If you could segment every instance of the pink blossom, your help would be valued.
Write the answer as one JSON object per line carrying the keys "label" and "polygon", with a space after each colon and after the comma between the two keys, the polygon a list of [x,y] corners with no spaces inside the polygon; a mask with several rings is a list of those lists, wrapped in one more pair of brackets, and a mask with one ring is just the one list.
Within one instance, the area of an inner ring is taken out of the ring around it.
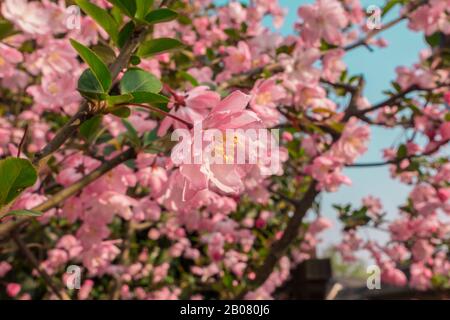
{"label": "pink blossom", "polygon": [[92,290],[95,282],[89,279],[85,281],[84,282],[80,289],[78,293],[78,299],[80,300],[84,300],[88,299],[90,294]]}
{"label": "pink blossom", "polygon": [[415,263],[411,265],[410,271],[411,275],[410,280],[410,286],[416,289],[421,290],[426,290],[430,288],[431,286],[432,271],[423,264],[424,263],[418,262],[420,263]]}
{"label": "pink blossom", "polygon": [[341,3],[335,0],[316,0],[315,4],[302,6],[298,10],[298,15],[304,21],[300,28],[302,37],[305,42],[311,46],[316,45],[319,40],[322,39],[326,40],[329,44],[341,45],[343,38],[340,30],[347,26],[349,21],[346,13]]}
{"label": "pink blossom", "polygon": [[423,239],[418,239],[415,243],[412,249],[412,253],[415,260],[418,261],[425,261],[432,256],[432,255],[434,251],[434,246],[431,245],[428,241]]}
{"label": "pink blossom", "polygon": [[21,52],[12,47],[6,45],[0,42],[0,78],[11,77],[16,73],[15,67],[16,69],[16,64],[23,62],[23,56]]}
{"label": "pink blossom", "polygon": [[419,66],[414,66],[416,67],[410,69],[405,67],[396,67],[397,77],[397,82],[403,90],[405,90],[413,86],[417,86],[421,88],[429,89],[434,87],[436,78],[432,71],[423,67]]}
{"label": "pink blossom", "polygon": [[[184,183],[183,200],[193,196],[187,193],[198,191],[205,189],[210,185],[224,193],[237,193],[244,188],[243,178],[256,168],[260,170],[264,170],[264,164],[255,165],[239,164],[237,158],[238,154],[244,154],[248,160],[248,150],[246,150],[244,145],[247,141],[247,137],[236,133],[233,147],[244,149],[232,154],[227,154],[225,146],[225,141],[213,141],[209,143],[204,143],[201,145],[203,158],[200,164],[186,164],[186,162],[191,163],[195,163],[195,159],[188,155],[189,159],[184,159],[184,155],[181,148],[194,147],[193,156],[201,152],[195,149],[195,145],[192,141],[179,144],[180,148],[176,147],[172,153],[172,159],[177,159],[178,163],[185,163],[180,166],[180,174],[185,177],[188,184]],[[254,113],[245,109],[251,97],[238,91],[236,91],[216,105],[206,119],[202,122],[202,129],[214,129],[216,133],[224,134],[227,129],[247,129],[251,128],[258,129],[263,128],[261,121]],[[193,132],[199,134],[196,127]],[[212,150],[214,150],[214,155],[210,155]],[[219,156],[221,161],[215,161]],[[269,146],[261,146],[264,148]]]}
{"label": "pink blossom", "polygon": [[21,285],[17,283],[8,283],[6,287],[6,291],[8,296],[12,298],[16,297],[19,293],[21,290]]}
{"label": "pink blossom", "polygon": [[442,141],[445,141],[450,140],[450,121],[446,121],[439,127],[439,131]]}
{"label": "pink blossom", "polygon": [[160,282],[167,276],[170,266],[170,264],[166,262],[158,266],[156,266],[153,270],[153,283],[155,283],[155,284]]}
{"label": "pink blossom", "polygon": [[333,157],[327,156],[322,156],[315,158],[312,164],[306,167],[305,171],[311,175],[315,179],[319,182],[318,187],[320,189],[324,189],[329,192],[334,192],[342,184],[351,184],[351,180],[345,176],[341,172],[341,164],[339,160]]}
{"label": "pink blossom", "polygon": [[405,274],[400,270],[394,267],[392,264],[388,263],[383,263],[382,268],[382,272],[381,276],[383,281],[389,284],[396,286],[405,286],[407,283],[407,279]]}
{"label": "pink blossom", "polygon": [[431,35],[437,31],[441,31],[446,34],[450,34],[450,24],[449,20],[450,16],[447,9],[449,4],[447,0],[432,0],[426,4],[421,6],[413,12],[410,16],[410,20],[408,26],[411,29],[415,31],[423,30],[427,36]]}
{"label": "pink blossom", "polygon": [[8,262],[4,261],[0,262],[0,278],[4,277],[12,268],[12,267]]}
{"label": "pink blossom", "polygon": [[68,74],[71,72],[81,73],[80,63],[77,60],[77,52],[71,47],[69,42],[64,40],[51,40],[42,48],[37,50],[26,57],[26,64],[29,71],[36,75],[41,72],[45,75],[57,76],[59,75],[64,77],[71,76],[75,79],[74,74]]}
{"label": "pink blossom", "polygon": [[102,275],[110,264],[116,257],[121,251],[115,246],[114,242],[110,241],[105,241],[93,246],[88,250],[83,253],[82,257],[83,263],[86,267],[91,275]]}
{"label": "pink blossom", "polygon": [[344,162],[349,164],[354,162],[356,159],[367,151],[367,143],[370,137],[370,128],[366,125],[362,125],[358,126],[356,118],[352,118],[347,124],[336,146],[333,150],[333,155],[344,160]]}
{"label": "pink blossom", "polygon": [[333,224],[332,223],[328,218],[323,217],[319,217],[311,223],[308,229],[308,232],[312,234],[316,234],[322,232],[327,229],[331,228]]}
{"label": "pink blossom", "polygon": [[279,121],[281,116],[276,108],[279,101],[284,98],[286,94],[284,88],[277,84],[275,79],[270,79],[266,80],[257,81],[252,91],[252,99],[250,103],[251,107],[264,123],[269,127],[276,125]]}
{"label": "pink blossom", "polygon": [[50,32],[49,24],[50,18],[49,12],[42,6],[42,4],[36,1],[29,2],[26,0],[5,0],[1,7],[1,14],[7,19],[14,22],[21,30],[27,33],[35,35],[43,35]]}
{"label": "pink blossom", "polygon": [[238,73],[246,71],[251,68],[251,55],[250,50],[246,42],[240,41],[237,47],[228,47],[226,50],[227,56],[224,60],[226,70],[232,73]]}
{"label": "pink blossom", "polygon": [[[171,109],[170,113],[192,124],[203,120],[207,116],[209,111],[219,103],[220,97],[217,93],[210,91],[208,87],[204,86],[199,86],[189,91],[183,96],[178,96],[178,94],[174,97],[169,105]],[[157,134],[161,136],[167,133],[167,131],[172,125],[175,128],[186,128],[186,126],[170,117],[166,117],[160,125]]]}
{"label": "pink blossom", "polygon": [[65,186],[70,185],[84,177],[88,173],[95,169],[95,168],[99,166],[99,162],[97,160],[78,154],[74,155],[70,156],[65,160],[63,165],[64,169],[58,174],[57,178],[57,182]]}
{"label": "pink blossom", "polygon": [[414,232],[411,225],[409,221],[404,219],[398,219],[391,223],[392,224],[388,227],[392,235],[393,240],[403,241],[407,241],[408,240],[413,236]]}
{"label": "pink blossom", "polygon": [[342,59],[345,53],[342,49],[335,49],[330,51],[329,51],[324,55],[323,62],[323,77],[327,80],[331,82],[336,82],[339,78],[341,74],[346,68],[346,66]]}
{"label": "pink blossom", "polygon": [[58,108],[79,102],[81,98],[79,94],[76,90],[77,86],[76,78],[70,74],[63,75],[49,75],[42,78],[42,83],[39,85],[34,85],[27,88],[27,92],[34,98],[36,104],[43,110],[58,110]]}
{"label": "pink blossom", "polygon": [[363,199],[363,204],[368,210],[369,214],[370,214],[375,218],[379,217],[382,213],[383,207],[380,199],[372,196],[368,196],[364,198]]}

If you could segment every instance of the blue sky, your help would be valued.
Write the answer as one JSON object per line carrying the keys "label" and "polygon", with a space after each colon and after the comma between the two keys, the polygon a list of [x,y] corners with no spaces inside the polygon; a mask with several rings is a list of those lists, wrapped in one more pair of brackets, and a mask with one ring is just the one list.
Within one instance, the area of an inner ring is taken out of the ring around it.
{"label": "blue sky", "polygon": [[[417,61],[419,52],[426,47],[422,35],[408,30],[405,21],[382,33],[382,37],[388,41],[389,47],[381,49],[377,48],[372,52],[363,47],[353,50],[346,56],[345,61],[349,68],[349,74],[364,74],[366,81],[365,95],[373,104],[384,99],[382,91],[388,89],[391,80],[395,79],[395,68],[400,65],[410,66]],[[345,170],[345,174],[352,179],[353,185],[349,187],[344,186],[338,192],[324,195],[322,214],[335,221],[336,213],[330,206],[335,203],[352,203],[359,205],[362,197],[372,194],[381,198],[390,219],[394,218],[397,213],[397,207],[404,202],[408,192],[408,187],[391,179],[389,174],[388,167],[378,167],[374,168],[350,168]],[[397,145],[403,138],[402,131],[382,129],[371,127],[372,137],[368,152],[357,162],[370,162],[382,160],[381,150],[392,145]],[[315,2],[312,0],[279,0],[281,6],[289,10],[283,27],[278,31],[284,35],[293,34],[293,26],[297,19],[297,8],[301,5]],[[340,237],[339,228],[336,224],[333,229],[323,235],[324,241],[320,248],[324,248],[337,241]],[[371,230],[362,236],[380,239],[387,239],[383,233]],[[366,7],[370,5],[378,5],[382,7],[384,1],[376,0],[362,0],[362,4]],[[391,11],[387,16],[383,17],[382,22],[387,22],[398,16],[398,8]],[[224,3],[228,1],[223,0],[216,3]],[[271,26],[270,19],[266,25]]]}

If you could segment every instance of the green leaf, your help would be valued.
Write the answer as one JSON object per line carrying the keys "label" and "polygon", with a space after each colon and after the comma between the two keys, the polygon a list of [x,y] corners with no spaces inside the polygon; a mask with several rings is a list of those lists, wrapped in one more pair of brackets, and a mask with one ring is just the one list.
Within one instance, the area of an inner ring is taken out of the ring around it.
{"label": "green leaf", "polygon": [[149,132],[144,133],[143,139],[144,147],[146,147],[150,145],[159,138],[157,133],[158,129],[157,128]]}
{"label": "green leaf", "polygon": [[[132,18],[135,16],[136,10],[136,4],[134,0],[106,0],[118,8],[128,16]],[[138,0],[136,1],[140,1],[142,0]]]}
{"label": "green leaf", "polygon": [[381,17],[382,16],[383,17],[396,5],[402,2],[400,1],[402,0],[390,0],[384,7],[382,11]]}
{"label": "green leaf", "polygon": [[129,102],[143,104],[141,103],[156,104],[166,104],[169,102],[169,98],[165,96],[159,94],[148,92],[137,91],[132,93],[133,97],[133,99]]}
{"label": "green leaf", "polygon": [[75,0],[76,4],[88,15],[96,21],[110,36],[113,41],[117,44],[118,34],[118,25],[116,21],[107,11],[101,8],[87,0]]}
{"label": "green leaf", "polygon": [[106,64],[112,64],[116,59],[116,55],[113,49],[109,46],[105,44],[100,43],[92,47],[92,51]]}
{"label": "green leaf", "polygon": [[118,40],[118,44],[119,48],[122,48],[125,44],[128,39],[131,38],[135,28],[135,25],[133,21],[130,21],[123,27],[119,33]]}
{"label": "green leaf", "polygon": [[101,84],[98,80],[93,73],[91,69],[86,69],[79,78],[78,82],[78,86],[77,90],[87,99],[100,100],[106,100],[107,95],[104,91]]}
{"label": "green leaf", "polygon": [[4,39],[14,34],[14,28],[13,24],[8,21],[0,21],[0,40]]}
{"label": "green leaf", "polygon": [[115,96],[109,96],[107,99],[108,105],[110,106],[114,106],[120,104],[121,104],[132,101],[134,98],[132,94],[126,93],[128,94],[124,94]]}
{"label": "green leaf", "polygon": [[139,65],[141,63],[141,59],[137,56],[134,55],[130,57],[130,63],[135,66]]}
{"label": "green leaf", "polygon": [[397,157],[398,159],[402,159],[407,157],[407,149],[406,145],[402,144],[403,145],[400,145],[397,151]]}
{"label": "green leaf", "polygon": [[8,158],[0,161],[0,207],[1,207],[10,203],[26,188],[33,186],[37,180],[37,172],[29,160],[18,158]]}
{"label": "green leaf", "polygon": [[103,88],[103,92],[107,93],[112,85],[112,77],[107,66],[104,63],[92,50],[86,47],[75,40],[71,39],[71,44],[77,51],[84,61],[88,64],[94,75]]}
{"label": "green leaf", "polygon": [[441,33],[437,32],[429,36],[426,36],[425,38],[426,42],[432,47],[438,47],[441,43]]}
{"label": "green leaf", "polygon": [[187,72],[183,71],[179,71],[178,73],[180,76],[182,78],[188,81],[193,87],[199,86],[199,82],[193,76]]}
{"label": "green leaf", "polygon": [[0,217],[0,219],[11,216],[20,216],[35,217],[39,217],[43,215],[43,213],[38,211],[31,210],[27,210],[23,209],[24,210],[15,210],[11,211]]}
{"label": "green leaf", "polygon": [[444,116],[445,121],[450,121],[450,112],[448,112],[445,116],[445,118]]}
{"label": "green leaf", "polygon": [[135,92],[142,91],[146,92],[157,93],[162,90],[162,85],[158,78],[148,72],[138,68],[129,68],[122,78],[120,82],[120,89],[122,94]]}
{"label": "green leaf", "polygon": [[134,147],[139,148],[141,143],[140,140],[138,133],[136,130],[128,120],[122,119],[122,122],[125,127],[127,130],[126,136],[134,146]]}
{"label": "green leaf", "polygon": [[138,51],[138,55],[143,58],[151,57],[151,56],[171,51],[183,47],[183,43],[178,40],[170,38],[157,38],[159,39],[154,39],[143,43],[140,47]]}
{"label": "green leaf", "polygon": [[177,12],[174,11],[166,8],[161,8],[163,9],[158,9],[150,12],[150,13],[145,16],[145,21],[150,24],[154,24],[166,22],[170,21],[175,20],[178,16]]}
{"label": "green leaf", "polygon": [[86,121],[81,125],[79,130],[82,137],[86,139],[87,141],[91,141],[95,136],[99,130],[101,125],[103,116],[101,115],[97,115]]}
{"label": "green leaf", "polygon": [[120,118],[128,118],[131,114],[131,109],[128,107],[124,106],[122,107],[118,107],[111,109],[110,113]]}
{"label": "green leaf", "polygon": [[140,19],[144,18],[152,6],[154,1],[152,0],[137,0],[136,3],[136,16],[139,20]]}

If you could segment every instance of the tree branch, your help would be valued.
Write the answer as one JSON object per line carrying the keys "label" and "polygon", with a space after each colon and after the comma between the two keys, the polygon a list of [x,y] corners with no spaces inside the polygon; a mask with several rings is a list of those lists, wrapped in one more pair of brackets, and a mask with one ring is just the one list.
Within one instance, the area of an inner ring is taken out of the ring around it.
{"label": "tree branch", "polygon": [[[40,205],[32,209],[36,211],[44,212],[56,207],[59,204],[68,198],[76,194],[85,187],[122,163],[135,157],[136,153],[133,149],[129,149],[112,159],[104,163],[99,167],[72,185],[62,190]],[[4,223],[0,225],[0,239],[2,239],[9,235],[15,230],[22,225],[35,219],[34,217],[20,217],[15,220]]]}
{"label": "tree branch", "polygon": [[283,236],[273,244],[263,264],[255,271],[256,277],[249,285],[249,286],[238,295],[237,299],[243,299],[250,290],[255,289],[262,285],[268,278],[277,264],[280,258],[285,254],[291,243],[295,240],[298,235],[300,227],[307,212],[312,205],[316,197],[320,193],[316,188],[317,184],[314,180],[310,185],[303,198],[301,199],[296,207],[294,215],[289,221],[287,226],[283,233]]}
{"label": "tree branch", "polygon": [[400,158],[389,160],[382,162],[360,163],[346,165],[346,167],[355,168],[377,167],[392,164],[398,164],[404,160],[410,160],[416,158],[427,156],[431,155],[439,150],[441,146],[447,144],[450,140],[445,140],[447,141],[443,141],[438,144],[433,148],[423,153],[416,155],[412,155]]}

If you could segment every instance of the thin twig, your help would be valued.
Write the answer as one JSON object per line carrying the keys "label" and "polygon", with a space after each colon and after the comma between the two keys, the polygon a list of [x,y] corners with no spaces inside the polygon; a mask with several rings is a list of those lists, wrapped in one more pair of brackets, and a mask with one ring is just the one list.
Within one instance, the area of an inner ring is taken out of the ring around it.
{"label": "thin twig", "polygon": [[26,140],[28,132],[28,125],[27,123],[24,129],[24,133],[18,147],[17,156],[17,158],[20,158],[21,154],[21,151]]}
{"label": "thin twig", "polygon": [[431,155],[439,150],[443,145],[447,144],[450,140],[449,138],[449,140],[443,141],[438,144],[433,148],[423,153],[394,159],[382,162],[360,163],[346,165],[346,167],[353,168],[357,168],[376,167],[383,166],[391,164],[398,164],[404,160],[411,160],[415,158],[418,158]]}
{"label": "thin twig", "polygon": [[159,113],[168,117],[170,117],[177,121],[181,122],[182,123],[188,127],[190,129],[192,129],[194,125],[174,115],[164,111],[156,107],[149,105],[134,103],[121,103],[123,104],[118,104],[118,106],[123,106],[125,105],[130,106],[134,106],[143,108],[148,109],[157,113]]}
{"label": "thin twig", "polygon": [[18,234],[13,233],[12,237],[14,241],[17,245],[20,251],[24,254],[26,258],[33,266],[38,272],[47,285],[60,300],[70,300],[70,298],[64,290],[57,285],[54,281],[48,274],[39,264],[38,260],[23,241]]}

